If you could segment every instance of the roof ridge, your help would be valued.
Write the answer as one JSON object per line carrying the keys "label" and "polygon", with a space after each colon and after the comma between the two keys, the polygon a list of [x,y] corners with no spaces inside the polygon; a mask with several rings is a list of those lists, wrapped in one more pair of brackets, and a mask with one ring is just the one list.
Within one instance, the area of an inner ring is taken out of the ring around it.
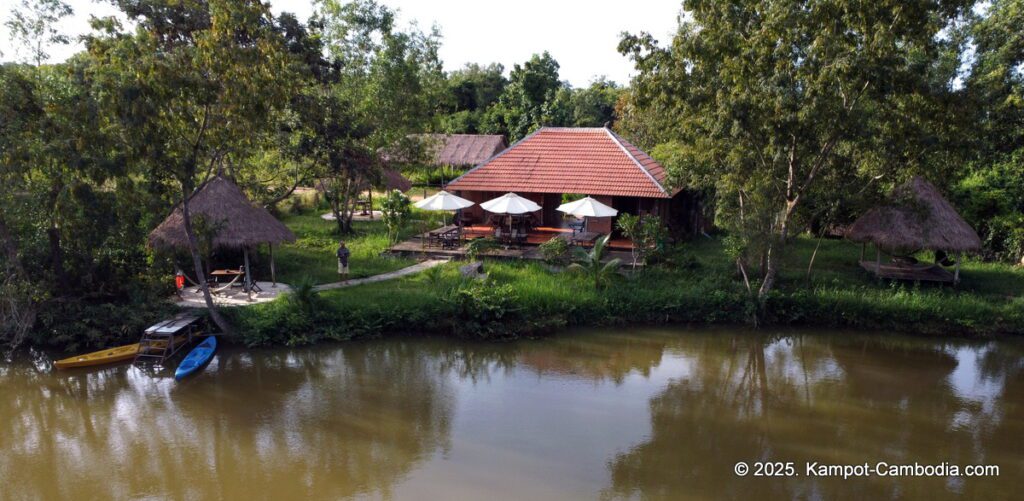
{"label": "roof ridge", "polygon": [[625,140],[616,134],[608,128],[602,128],[615,143],[633,162],[659,189],[661,191],[667,195],[671,195],[668,191],[640,161],[628,149],[624,144]]}
{"label": "roof ridge", "polygon": [[501,151],[493,155],[479,164],[470,169],[460,176],[448,182],[444,187],[444,188],[460,180],[464,177],[472,173],[508,152],[512,150],[517,145],[536,135],[546,128],[542,126],[535,131],[531,133],[507,147]]}

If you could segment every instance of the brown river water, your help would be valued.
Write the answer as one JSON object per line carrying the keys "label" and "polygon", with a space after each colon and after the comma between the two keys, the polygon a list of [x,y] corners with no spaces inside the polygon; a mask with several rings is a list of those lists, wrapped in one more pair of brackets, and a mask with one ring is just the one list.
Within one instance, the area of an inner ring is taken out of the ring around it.
{"label": "brown river water", "polygon": [[[50,371],[46,358],[0,363],[0,499],[424,499],[428,500],[713,499],[1022,499],[1024,490],[1024,343],[1017,341],[956,341],[877,334],[670,329],[565,333],[551,338],[510,343],[473,343],[444,339],[396,338],[292,349],[223,348],[203,373],[177,384],[167,371],[144,370],[127,365],[63,372]],[[890,465],[947,465],[934,476],[813,476],[806,465],[877,465],[880,461]],[[948,466],[995,465],[1000,472],[982,477],[949,474]],[[734,473],[738,461],[750,466],[745,477]]]}

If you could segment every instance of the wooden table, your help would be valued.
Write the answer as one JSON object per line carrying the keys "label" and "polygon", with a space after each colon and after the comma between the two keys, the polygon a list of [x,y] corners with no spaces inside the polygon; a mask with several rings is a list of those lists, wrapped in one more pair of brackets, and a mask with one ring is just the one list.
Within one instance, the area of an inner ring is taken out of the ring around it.
{"label": "wooden table", "polygon": [[219,270],[215,270],[210,273],[213,277],[217,278],[222,277],[231,277],[242,276],[246,273],[241,269],[236,270],[230,269],[221,269]]}
{"label": "wooden table", "polygon": [[459,230],[459,226],[455,225],[447,225],[443,227],[435,230],[427,232],[428,246],[432,245],[433,242],[437,241],[440,246],[442,237],[446,236],[445,235]]}
{"label": "wooden table", "polygon": [[361,215],[369,215],[371,210],[371,202],[368,200],[359,200],[355,202],[354,207],[360,210]]}
{"label": "wooden table", "polygon": [[220,270],[211,271],[211,276],[215,278],[226,277],[231,277],[231,283],[241,277],[243,281],[242,286],[244,292],[250,292],[250,287],[254,292],[258,292],[261,290],[255,282],[249,282],[245,269],[232,270],[234,269],[222,269]]}

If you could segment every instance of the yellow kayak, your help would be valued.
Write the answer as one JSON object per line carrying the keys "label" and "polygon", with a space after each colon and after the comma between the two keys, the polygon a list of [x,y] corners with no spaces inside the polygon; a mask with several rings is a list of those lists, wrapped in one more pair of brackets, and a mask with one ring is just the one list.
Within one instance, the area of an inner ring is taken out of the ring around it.
{"label": "yellow kayak", "polygon": [[[138,354],[140,347],[140,343],[135,343],[71,357],[57,361],[53,364],[59,369],[65,369],[109,364],[133,359]],[[155,342],[151,344],[151,349],[163,349],[166,342]],[[179,336],[174,339],[177,344],[187,340],[187,336]]]}

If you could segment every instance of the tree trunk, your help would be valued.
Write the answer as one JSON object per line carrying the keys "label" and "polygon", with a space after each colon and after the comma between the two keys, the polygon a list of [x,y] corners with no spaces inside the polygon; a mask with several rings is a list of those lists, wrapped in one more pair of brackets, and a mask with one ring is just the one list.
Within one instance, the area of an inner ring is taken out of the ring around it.
{"label": "tree trunk", "polygon": [[786,209],[782,214],[777,237],[772,240],[767,249],[766,256],[766,268],[764,272],[764,279],[758,293],[759,298],[763,301],[766,295],[774,288],[779,267],[779,262],[783,259],[788,233],[789,219],[797,202],[796,200],[786,202]]}
{"label": "tree trunk", "polygon": [[47,233],[49,242],[49,249],[51,270],[54,276],[57,286],[56,295],[64,295],[67,281],[65,275],[61,245],[61,237],[60,230],[55,225],[51,225],[51,227],[47,229]]}
{"label": "tree trunk", "polygon": [[51,270],[54,276],[57,287],[56,294],[63,295],[66,290],[67,280],[64,268],[63,256],[61,244],[61,232],[58,224],[57,207],[59,195],[62,189],[58,183],[54,183],[51,187],[50,194],[49,207],[51,212],[49,217],[50,223],[47,233],[49,244],[49,254]]}
{"label": "tree trunk", "polygon": [[[35,323],[38,305],[29,297],[21,298],[13,291],[8,297],[0,297],[0,336],[7,335],[4,341],[9,349],[14,349],[18,347]],[[18,244],[3,218],[0,216],[0,250],[4,258],[4,266],[0,269],[4,274],[0,280],[0,286],[5,283],[17,285],[17,282],[27,280],[18,252]]]}
{"label": "tree trunk", "polygon": [[211,317],[222,333],[229,335],[234,332],[227,320],[220,313],[215,303],[213,302],[205,272],[196,236],[193,229],[189,205],[189,200],[193,191],[189,181],[182,181],[182,207],[183,221],[195,272],[203,293],[205,302]]}

